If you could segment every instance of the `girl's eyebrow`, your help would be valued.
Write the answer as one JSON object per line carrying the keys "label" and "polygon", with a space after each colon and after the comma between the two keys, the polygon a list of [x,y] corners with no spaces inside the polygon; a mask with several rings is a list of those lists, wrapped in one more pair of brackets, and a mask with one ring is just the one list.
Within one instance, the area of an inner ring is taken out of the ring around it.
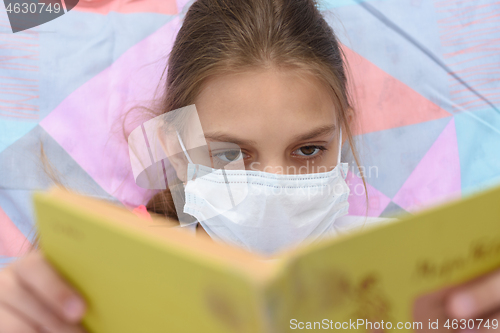
{"label": "girl's eyebrow", "polygon": [[336,126],[337,125],[334,124],[330,125],[322,126],[311,131],[305,134],[302,134],[294,138],[295,141],[304,141],[312,139],[319,136],[333,133],[336,129]]}
{"label": "girl's eyebrow", "polygon": [[255,141],[236,138],[229,135],[218,132],[213,132],[215,133],[208,133],[204,134],[204,138],[215,142],[227,142],[242,146],[244,145],[251,146],[256,145]]}
{"label": "girl's eyebrow", "polygon": [[[204,134],[204,138],[211,141],[218,142],[227,142],[236,144],[241,146],[245,145],[249,146],[256,145],[255,141],[236,138],[226,134],[218,132],[208,133]],[[328,125],[319,127],[307,133],[298,136],[293,139],[296,141],[304,141],[312,139],[319,136],[333,133],[336,129],[336,124],[331,124],[333,125]]]}

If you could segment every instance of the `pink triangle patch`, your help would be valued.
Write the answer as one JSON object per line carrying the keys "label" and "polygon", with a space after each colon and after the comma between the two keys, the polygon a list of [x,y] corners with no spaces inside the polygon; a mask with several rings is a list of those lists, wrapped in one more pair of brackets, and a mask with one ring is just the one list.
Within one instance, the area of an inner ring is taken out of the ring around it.
{"label": "pink triangle patch", "polygon": [[0,256],[15,257],[19,257],[25,254],[31,248],[31,243],[27,239],[15,225],[10,219],[4,211],[0,207]]}
{"label": "pink triangle patch", "polygon": [[406,210],[412,212],[447,201],[451,199],[459,198],[461,194],[461,179],[459,155],[454,118],[452,119],[422,159],[396,195],[393,199],[394,202]]}
{"label": "pink triangle patch", "polygon": [[[166,64],[165,55],[171,48],[181,23],[180,18],[175,18],[126,52],[109,67],[78,88],[50,113],[40,124],[66,151],[103,189],[129,207],[136,207],[147,202],[154,192],[138,187],[135,183],[132,172],[127,140],[123,131],[123,115],[134,107],[146,105],[153,100],[154,93]],[[135,124],[129,124],[132,129],[147,119],[146,113],[132,113],[131,118]]]}
{"label": "pink triangle patch", "polygon": [[355,87],[352,97],[356,100],[357,124],[354,134],[362,134],[394,128],[442,118],[451,116],[448,112],[424,97],[408,86],[387,73],[363,57],[344,45],[343,50],[347,57]]}
{"label": "pink triangle patch", "polygon": [[348,198],[349,206],[348,215],[378,217],[385,209],[391,200],[389,198],[373,187],[370,184],[366,183],[368,195],[368,212],[367,209],[366,198],[365,194],[366,192],[361,178],[354,174],[353,172],[349,171],[346,180],[347,184],[350,189],[349,200]]}

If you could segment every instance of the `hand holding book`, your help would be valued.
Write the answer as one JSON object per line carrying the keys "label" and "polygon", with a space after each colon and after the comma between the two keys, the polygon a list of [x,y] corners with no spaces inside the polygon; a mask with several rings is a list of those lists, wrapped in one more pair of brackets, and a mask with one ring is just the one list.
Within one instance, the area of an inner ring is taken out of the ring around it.
{"label": "hand holding book", "polygon": [[449,316],[453,318],[463,318],[468,319],[487,318],[500,320],[500,270],[497,270],[487,275],[483,276],[478,279],[465,284],[457,288],[448,298],[446,305]]}
{"label": "hand holding book", "polygon": [[36,333],[40,332],[61,333],[82,333],[86,332],[79,323],[83,316],[85,309],[84,301],[73,288],[58,273],[39,251],[32,251],[28,255],[0,271],[0,332],[13,332]]}

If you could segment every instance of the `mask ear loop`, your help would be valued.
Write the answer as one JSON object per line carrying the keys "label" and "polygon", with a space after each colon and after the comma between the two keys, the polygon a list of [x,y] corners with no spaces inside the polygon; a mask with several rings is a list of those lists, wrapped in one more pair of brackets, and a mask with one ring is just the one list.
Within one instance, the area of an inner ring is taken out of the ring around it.
{"label": "mask ear loop", "polygon": [[340,127],[339,130],[339,140],[338,155],[337,166],[338,166],[341,173],[344,179],[346,176],[342,167],[341,166],[341,158],[342,140],[342,127]]}
{"label": "mask ear loop", "polygon": [[186,148],[185,147],[178,131],[176,131],[177,136],[181,147],[189,163],[194,164],[191,159],[187,152]]}
{"label": "mask ear loop", "polygon": [[342,141],[342,129],[340,126],[339,133],[340,133],[339,136],[339,141],[338,154],[338,158],[337,165],[339,165],[341,161],[341,157]]}
{"label": "mask ear loop", "polygon": [[[187,149],[186,149],[182,139],[181,138],[179,132],[176,131],[177,136],[181,147],[185,156],[190,164],[194,164],[189,155],[187,152]],[[196,169],[195,173],[192,178],[193,180],[196,178],[198,170],[198,166],[196,164]]]}
{"label": "mask ear loop", "polygon": [[[194,164],[189,155],[187,152],[187,151],[178,131],[176,131],[177,136],[182,150],[189,163]],[[188,224],[184,226],[181,225],[181,227],[188,227],[193,229],[196,234],[196,229],[199,223],[196,221],[195,223],[189,224]],[[194,175],[193,176],[193,181],[196,177],[198,169],[196,165],[196,171]],[[194,227],[191,226],[195,225],[194,226]]]}
{"label": "mask ear loop", "polygon": [[[187,151],[178,131],[176,131],[177,136],[181,147],[185,156],[190,164],[194,164],[189,155],[187,152]],[[196,179],[198,170],[198,165],[196,165],[196,170],[191,179],[194,180]]]}

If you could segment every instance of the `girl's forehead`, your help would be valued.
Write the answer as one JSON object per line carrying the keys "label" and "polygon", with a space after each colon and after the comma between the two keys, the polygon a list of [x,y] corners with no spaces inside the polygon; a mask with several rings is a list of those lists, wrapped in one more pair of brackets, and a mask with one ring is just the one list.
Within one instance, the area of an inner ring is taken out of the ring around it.
{"label": "girl's forehead", "polygon": [[269,70],[246,71],[234,74],[220,75],[209,80],[205,83],[195,102],[204,131],[210,130],[223,131],[230,129],[244,132],[248,130],[256,131],[273,129],[277,131],[289,131],[298,130],[305,127],[317,127],[318,125],[337,124],[337,116],[330,88],[315,76],[311,74],[289,70]]}

